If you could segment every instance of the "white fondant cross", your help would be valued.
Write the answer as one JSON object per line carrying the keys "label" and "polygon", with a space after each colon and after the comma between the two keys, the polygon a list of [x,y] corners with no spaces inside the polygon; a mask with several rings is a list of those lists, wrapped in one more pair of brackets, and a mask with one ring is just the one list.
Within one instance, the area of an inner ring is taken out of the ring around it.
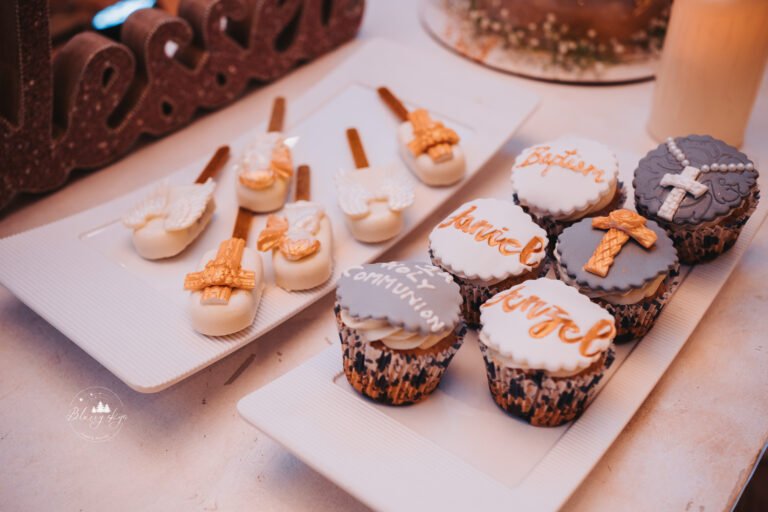
{"label": "white fondant cross", "polygon": [[658,211],[658,216],[668,221],[672,221],[675,214],[687,192],[697,199],[708,191],[708,187],[700,182],[696,181],[702,170],[688,164],[680,174],[665,174],[660,181],[661,187],[674,187],[668,194]]}

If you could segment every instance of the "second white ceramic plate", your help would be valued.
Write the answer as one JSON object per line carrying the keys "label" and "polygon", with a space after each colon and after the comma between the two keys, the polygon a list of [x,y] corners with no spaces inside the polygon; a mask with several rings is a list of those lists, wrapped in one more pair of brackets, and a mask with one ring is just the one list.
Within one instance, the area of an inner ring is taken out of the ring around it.
{"label": "second white ceramic plate", "polygon": [[[410,106],[421,105],[449,124],[461,135],[470,178],[504,144],[536,105],[536,95],[483,74],[464,77],[460,86],[443,78],[462,63],[442,54],[422,56],[399,45],[380,40],[367,43],[320,82],[309,86],[299,99],[288,98],[286,133],[300,138],[294,150],[295,163],[306,163],[312,166],[312,198],[324,206],[334,226],[336,271],[326,285],[307,292],[288,293],[272,285],[265,291],[253,326],[230,336],[211,338],[198,334],[191,328],[185,309],[187,294],[182,287],[185,274],[195,268],[204,253],[230,236],[236,209],[232,163],[217,178],[216,200],[218,208],[210,226],[194,244],[177,257],[157,262],[144,261],[131,249],[130,234],[119,221],[126,210],[150,190],[150,186],[109,203],[71,217],[0,241],[0,281],[15,295],[131,387],[140,392],[157,392],[200,370],[262,335],[333,289],[340,270],[375,258],[398,240],[376,245],[363,245],[350,237],[336,203],[333,175],[339,170],[353,165],[345,137],[346,127],[358,127],[372,165],[392,163],[403,167],[396,146],[396,120],[379,99],[375,87],[386,84]],[[464,182],[449,188],[430,188],[417,183],[415,205],[406,212],[403,237],[460,188]],[[259,112],[260,122],[236,141],[220,141],[231,145],[235,158],[255,133],[265,129],[266,112]],[[171,175],[172,183],[190,183],[205,165],[206,158]],[[249,242],[253,246],[266,217],[261,215],[254,223]],[[273,283],[269,256],[265,256],[268,283]],[[301,69],[284,80],[302,80]]]}
{"label": "second white ceramic plate", "polygon": [[[338,343],[296,369],[240,400],[237,410],[249,422],[286,447],[312,467],[376,510],[554,510],[560,507],[586,476],[638,409],[687,340],[748,247],[768,213],[768,204],[762,203],[750,219],[734,247],[715,261],[684,270],[685,278],[651,330],[640,343],[618,346],[617,357],[595,401],[578,421],[555,428],[535,428],[500,411],[488,391],[484,365],[474,332],[469,334],[445,374],[438,389],[424,402],[406,407],[385,406],[367,400],[350,388],[343,373],[341,350]],[[629,186],[638,155],[618,153],[623,182]],[[409,259],[426,259],[426,254],[413,254]],[[338,338],[334,332],[320,334]]]}

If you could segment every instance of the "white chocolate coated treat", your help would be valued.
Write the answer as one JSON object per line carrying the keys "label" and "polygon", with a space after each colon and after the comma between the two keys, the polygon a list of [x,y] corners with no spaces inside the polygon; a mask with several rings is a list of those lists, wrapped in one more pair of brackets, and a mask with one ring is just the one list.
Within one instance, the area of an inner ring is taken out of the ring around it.
{"label": "white chocolate coated treat", "polygon": [[415,157],[408,147],[408,143],[413,139],[413,130],[410,121],[405,121],[398,128],[398,146],[403,159],[411,171],[424,183],[430,186],[448,186],[456,183],[461,180],[465,173],[466,163],[463,150],[459,144],[453,145],[453,157],[447,161],[436,163],[426,153]]}
{"label": "white chocolate coated treat", "polygon": [[381,242],[392,238],[399,234],[404,224],[402,211],[413,204],[415,198],[413,185],[409,177],[403,172],[393,167],[385,168],[368,167],[362,169],[343,172],[336,176],[336,180],[339,204],[346,217],[348,227],[353,236],[361,242],[372,243]]}
{"label": "white chocolate coated treat", "polygon": [[333,268],[333,240],[332,227],[329,219],[320,206],[315,203],[304,201],[299,201],[286,205],[285,213],[289,223],[289,229],[287,236],[311,238],[319,242],[319,249],[315,253],[297,260],[292,260],[286,257],[279,249],[273,250],[273,257],[272,261],[276,284],[287,291],[295,291],[311,289],[324,283],[330,278]]}
{"label": "white chocolate coated treat", "polygon": [[257,213],[273,212],[283,207],[289,193],[292,170],[292,164],[289,144],[279,132],[269,132],[258,136],[245,150],[240,160],[236,165],[236,193],[239,206]]}
{"label": "white chocolate coated treat", "polygon": [[392,211],[388,206],[386,202],[381,200],[369,203],[370,214],[362,218],[354,218],[347,216],[347,226],[355,239],[367,243],[376,243],[388,240],[398,235],[402,229],[404,223],[402,213],[398,211]]}
{"label": "white chocolate coated treat", "polygon": [[257,190],[251,189],[243,185],[238,181],[236,186],[238,205],[257,213],[264,213],[279,210],[284,204],[288,194],[289,188],[289,182],[281,180],[277,180],[274,184],[265,189]]}
{"label": "white chocolate coated treat", "polygon": [[[202,291],[191,291],[188,301],[188,311],[193,328],[202,334],[210,336],[222,336],[235,333],[249,326],[253,323],[264,288],[263,267],[260,255],[254,250],[246,247],[243,252],[241,263],[242,269],[255,272],[256,286],[251,290],[233,289],[229,301],[225,304],[201,304]],[[199,265],[197,270],[203,270],[207,262],[216,257],[217,249],[206,252]]]}
{"label": "white chocolate coated treat", "polygon": [[132,230],[132,241],[135,249],[140,256],[146,259],[153,260],[172,257],[180,253],[196,239],[209,224],[216,207],[213,195],[215,184],[210,178],[205,184],[182,185],[172,187],[166,182],[162,183],[124,216],[123,223]]}

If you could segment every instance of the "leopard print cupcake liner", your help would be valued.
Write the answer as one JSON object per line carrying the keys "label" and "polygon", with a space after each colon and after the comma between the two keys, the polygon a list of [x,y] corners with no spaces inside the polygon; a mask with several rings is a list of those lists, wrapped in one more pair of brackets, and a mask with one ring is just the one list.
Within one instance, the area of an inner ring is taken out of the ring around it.
{"label": "leopard print cupcake liner", "polygon": [[597,387],[607,370],[615,361],[615,351],[611,346],[601,360],[588,370],[571,377],[551,377],[543,370],[524,370],[505,367],[494,361],[487,348],[481,341],[479,345],[485,361],[489,389],[494,400],[499,407],[508,413],[522,419],[535,426],[555,427],[578,418],[586,409],[596,395]]}
{"label": "leopard print cupcake liner", "polygon": [[[599,298],[591,298],[591,300],[608,311],[614,316],[617,333],[614,342],[618,344],[630,342],[643,337],[650,331],[657,318],[680,284],[680,267],[678,263],[669,273],[660,286],[664,291],[637,303],[624,305],[611,303]],[[556,278],[562,280],[563,269],[556,263],[553,267]]]}
{"label": "leopard print cupcake liner", "polygon": [[662,293],[644,300],[638,303],[625,305],[613,304],[597,298],[591,300],[602,306],[614,316],[617,333],[614,341],[618,344],[625,343],[640,339],[646,335],[652,328],[657,318],[676,290],[680,283],[679,274],[679,265],[664,279],[661,285],[665,289]]}
{"label": "leopard print cupcake liner", "polygon": [[516,193],[513,196],[513,202],[519,206],[541,227],[546,230],[549,239],[548,254],[552,255],[556,244],[557,238],[565,229],[583,218],[602,216],[608,215],[612,211],[623,207],[626,202],[627,194],[623,182],[619,180],[616,198],[607,206],[600,211],[588,214],[581,218],[570,221],[559,221],[545,217],[540,217],[531,212],[527,207],[521,204]]}
{"label": "leopard print cupcake liner", "polygon": [[431,248],[428,253],[433,264],[452,275],[455,282],[460,286],[460,290],[463,300],[461,307],[461,313],[467,327],[475,329],[480,328],[480,306],[489,299],[498,293],[530,279],[534,279],[546,275],[549,269],[549,258],[547,257],[543,260],[537,268],[520,276],[515,276],[494,284],[484,286],[475,284],[453,274],[447,269],[442,267],[435,259]]}
{"label": "leopard print cupcake liner", "polygon": [[443,349],[416,354],[412,351],[400,351],[391,349],[380,343],[373,344],[368,342],[358,330],[349,327],[341,320],[340,307],[337,303],[334,309],[336,317],[342,349],[343,370],[350,385],[359,392],[374,401],[390,405],[405,405],[419,402],[431,394],[437,387],[447,367],[462,344],[466,328],[462,322],[454,330],[456,341],[451,345]]}
{"label": "leopard print cupcake liner", "polygon": [[735,243],[739,236],[743,227],[755,211],[760,195],[757,188],[745,202],[741,212],[735,212],[734,219],[708,226],[681,226],[672,224],[659,219],[653,219],[665,229],[672,239],[677,250],[680,261],[686,264],[693,264],[714,259],[731,248]]}

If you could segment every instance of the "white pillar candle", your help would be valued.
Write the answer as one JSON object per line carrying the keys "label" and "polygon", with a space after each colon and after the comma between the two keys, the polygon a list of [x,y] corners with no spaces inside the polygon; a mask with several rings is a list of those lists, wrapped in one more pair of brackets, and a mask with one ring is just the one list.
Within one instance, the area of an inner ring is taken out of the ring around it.
{"label": "white pillar candle", "polygon": [[669,136],[682,136],[690,134],[709,134],[737,147],[742,144],[745,131],[768,57],[768,0],[675,0],[657,78],[648,130],[659,142]]}

